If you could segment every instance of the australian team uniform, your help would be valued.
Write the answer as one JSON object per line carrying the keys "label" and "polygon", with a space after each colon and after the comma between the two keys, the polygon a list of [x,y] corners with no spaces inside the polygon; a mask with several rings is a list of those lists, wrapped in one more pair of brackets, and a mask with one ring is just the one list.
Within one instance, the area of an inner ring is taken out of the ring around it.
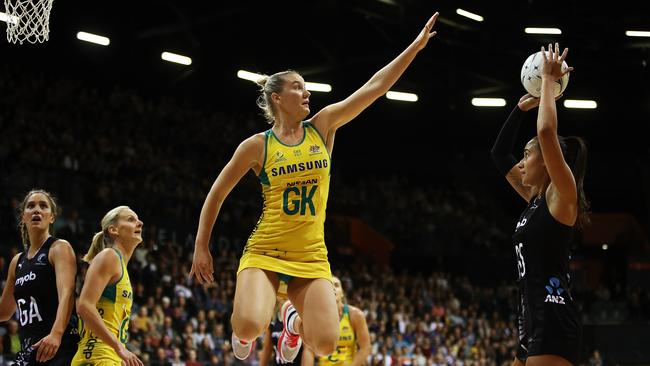
{"label": "australian team uniform", "polygon": [[331,355],[318,358],[318,366],[346,366],[351,364],[357,351],[356,336],[351,321],[349,308],[347,304],[344,304],[343,309],[343,315],[340,321],[340,333],[335,353]]}
{"label": "australian team uniform", "polygon": [[[96,307],[105,324],[108,329],[122,344],[126,344],[128,337],[128,328],[133,298],[133,292],[126,264],[119,250],[113,249],[120,260],[122,274],[120,278],[116,283],[107,285],[97,303]],[[77,352],[71,365],[76,366],[104,366],[121,365],[122,360],[111,346],[105,343],[96,335],[91,331],[85,328],[82,320],[80,319],[79,326],[81,338]]]}
{"label": "australian team uniform", "polygon": [[21,253],[17,261],[15,273],[14,298],[16,302],[18,318],[20,324],[19,333],[21,344],[21,350],[17,355],[14,365],[18,366],[37,365],[45,365],[68,366],[77,348],[78,337],[75,325],[76,319],[74,308],[67,327],[61,339],[61,343],[54,357],[46,363],[37,363],[36,358],[37,350],[31,346],[50,333],[55,320],[58,307],[58,296],[55,269],[49,261],[49,252],[52,244],[59,239],[50,236],[32,258],[28,258],[27,252]]}
{"label": "australian team uniform", "polygon": [[265,156],[259,178],[262,185],[263,201],[263,210],[261,216],[246,245],[239,266],[238,273],[246,268],[258,268],[293,277],[306,278],[325,278],[331,281],[331,274],[324,237],[324,226],[326,206],[329,192],[330,168],[330,157],[323,139],[311,122],[305,121],[302,125],[304,133],[302,141],[295,145],[287,145],[281,142],[271,129],[265,132]]}
{"label": "australian team uniform", "polygon": [[563,224],[553,218],[547,205],[545,194],[532,200],[519,219],[513,238],[516,253],[519,291],[518,314],[519,348],[516,356],[523,361],[530,356],[549,354],[560,356],[577,366],[582,330],[579,315],[570,292],[570,281],[569,270],[570,246],[574,236],[574,228]]}

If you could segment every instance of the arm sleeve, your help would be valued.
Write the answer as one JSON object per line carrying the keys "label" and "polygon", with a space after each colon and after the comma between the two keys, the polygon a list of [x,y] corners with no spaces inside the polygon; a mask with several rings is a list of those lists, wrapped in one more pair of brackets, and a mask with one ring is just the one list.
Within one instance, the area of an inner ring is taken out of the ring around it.
{"label": "arm sleeve", "polygon": [[503,125],[491,150],[491,156],[497,168],[504,176],[517,164],[517,160],[513,154],[514,145],[518,131],[523,120],[525,113],[516,105]]}

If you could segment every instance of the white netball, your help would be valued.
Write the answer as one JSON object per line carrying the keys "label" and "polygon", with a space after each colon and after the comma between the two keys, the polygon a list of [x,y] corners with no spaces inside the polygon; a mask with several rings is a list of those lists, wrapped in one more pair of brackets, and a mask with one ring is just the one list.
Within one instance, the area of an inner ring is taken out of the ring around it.
{"label": "white netball", "polygon": [[[521,70],[521,82],[528,93],[535,97],[540,97],[542,80],[541,75],[543,58],[541,52],[543,51],[538,51],[538,52],[531,54],[524,63]],[[569,72],[556,81],[554,88],[554,96],[558,96],[559,94],[563,93],[567,86],[569,81]],[[567,63],[563,60],[562,69],[564,72],[568,67]],[[547,57],[550,55],[547,51]]]}

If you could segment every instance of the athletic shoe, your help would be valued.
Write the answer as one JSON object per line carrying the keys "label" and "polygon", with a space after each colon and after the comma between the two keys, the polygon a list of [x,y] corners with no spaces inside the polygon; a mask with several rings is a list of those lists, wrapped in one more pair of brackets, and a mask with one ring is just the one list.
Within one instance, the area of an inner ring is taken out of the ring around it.
{"label": "athletic shoe", "polygon": [[281,311],[284,326],[283,331],[279,338],[279,351],[281,359],[288,363],[292,363],[299,352],[302,344],[302,340],[299,335],[293,333],[288,330],[289,319],[294,316],[297,316],[297,312],[294,306],[287,300],[283,305]]}
{"label": "athletic shoe", "polygon": [[254,348],[255,340],[248,342],[242,342],[233,332],[232,337],[232,347],[233,353],[236,358],[240,360],[244,360],[248,358]]}

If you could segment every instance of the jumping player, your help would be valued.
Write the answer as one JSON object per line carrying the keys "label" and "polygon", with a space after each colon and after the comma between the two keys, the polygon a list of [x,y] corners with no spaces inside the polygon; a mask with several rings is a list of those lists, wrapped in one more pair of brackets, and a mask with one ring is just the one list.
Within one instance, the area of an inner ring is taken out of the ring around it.
{"label": "jumping player", "polygon": [[379,71],[363,86],[343,101],[325,107],[308,120],[310,94],[301,75],[293,70],[277,73],[258,81],[262,88],[258,102],[272,126],[269,130],[252,136],[241,143],[228,163],[219,174],[205,200],[200,217],[191,272],[201,284],[213,281],[213,263],[208,244],[214,223],[224,200],[246,172],[253,170],[261,182],[264,200],[263,212],[255,229],[249,238],[240,261],[231,321],[233,330],[232,345],[235,356],[244,360],[252,352],[254,340],[266,330],[274,313],[276,293],[281,277],[288,282],[288,295],[292,305],[286,307],[283,317],[285,330],[280,340],[280,352],[283,359],[290,362],[294,360],[303,340],[319,357],[335,353],[339,332],[339,319],[324,238],[325,210],[329,191],[330,159],[337,129],[353,119],[390,89],[435,33],[432,29],[437,17],[437,12],[427,22],[417,37],[400,55]]}

